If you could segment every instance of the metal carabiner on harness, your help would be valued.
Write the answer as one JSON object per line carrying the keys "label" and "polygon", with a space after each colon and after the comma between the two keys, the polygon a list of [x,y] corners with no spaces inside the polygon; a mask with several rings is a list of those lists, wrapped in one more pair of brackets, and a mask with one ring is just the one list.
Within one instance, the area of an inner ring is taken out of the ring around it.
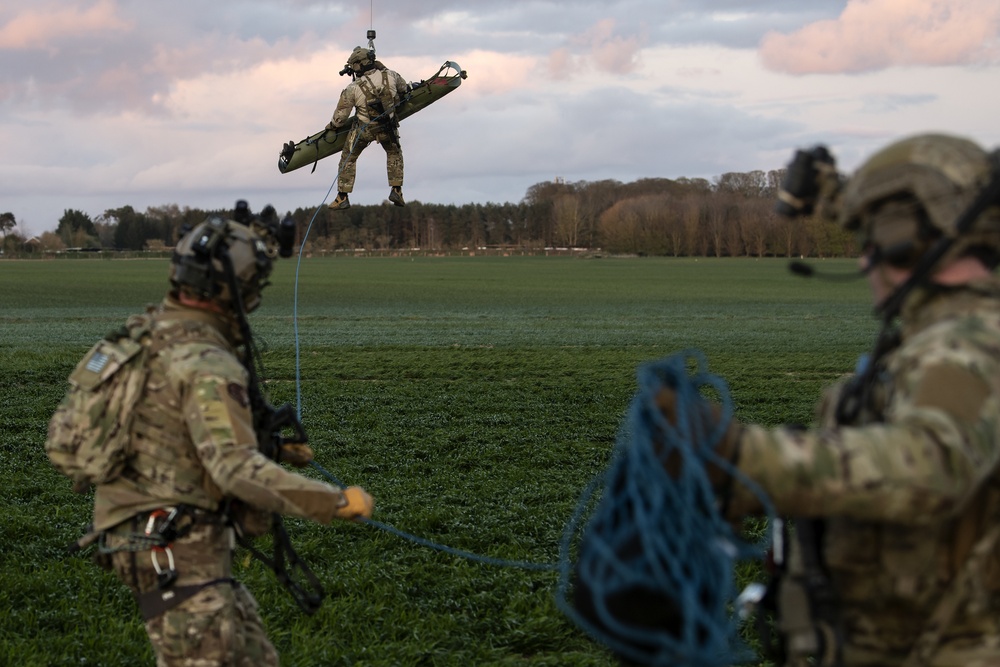
{"label": "metal carabiner on harness", "polygon": [[[168,539],[167,534],[173,532],[173,522],[178,513],[177,508],[172,508],[169,512],[163,509],[154,510],[150,512],[144,532],[145,536],[152,541],[154,537],[158,537],[161,543],[152,545],[150,551],[151,562],[156,573],[157,587],[161,590],[171,587],[177,579],[178,575],[171,547],[172,541]],[[157,554],[161,552],[165,553],[167,558],[167,566],[165,570],[161,565]],[[157,519],[163,519],[162,523],[157,526]]]}

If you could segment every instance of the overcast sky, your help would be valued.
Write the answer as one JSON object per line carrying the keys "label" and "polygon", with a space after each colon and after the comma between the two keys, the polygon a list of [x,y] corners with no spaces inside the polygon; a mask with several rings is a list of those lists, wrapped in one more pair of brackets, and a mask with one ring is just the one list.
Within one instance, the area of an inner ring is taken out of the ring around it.
{"label": "overcast sky", "polygon": [[[53,229],[65,208],[79,209],[96,218],[107,209],[129,204],[139,210],[166,204],[219,209],[245,197],[255,210],[270,202],[280,211],[320,205],[337,174],[337,156],[284,175],[276,167],[282,143],[302,139],[327,123],[347,77],[337,76],[353,46],[367,45],[366,30],[375,28],[377,57],[410,81],[427,78],[449,59],[469,72],[461,88],[401,124],[406,198],[436,203],[517,202],[534,183],[555,179],[580,180],[698,177],[711,179],[725,172],[781,168],[796,148],[827,143],[847,172],[868,154],[894,138],[921,131],[946,131],[970,137],[991,149],[1000,143],[1000,2],[994,0],[361,0],[324,2],[316,0],[5,0],[0,8],[0,212],[13,212],[27,235]],[[361,156],[353,203],[378,204],[388,195],[383,151],[375,144]]]}

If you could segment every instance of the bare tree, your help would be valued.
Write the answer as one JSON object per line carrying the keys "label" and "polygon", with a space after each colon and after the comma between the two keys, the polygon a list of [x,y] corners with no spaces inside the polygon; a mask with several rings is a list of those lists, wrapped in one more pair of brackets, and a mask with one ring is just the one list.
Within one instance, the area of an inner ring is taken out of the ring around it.
{"label": "bare tree", "polygon": [[572,247],[577,245],[582,220],[580,214],[579,197],[574,194],[564,194],[553,198],[553,225],[556,242]]}

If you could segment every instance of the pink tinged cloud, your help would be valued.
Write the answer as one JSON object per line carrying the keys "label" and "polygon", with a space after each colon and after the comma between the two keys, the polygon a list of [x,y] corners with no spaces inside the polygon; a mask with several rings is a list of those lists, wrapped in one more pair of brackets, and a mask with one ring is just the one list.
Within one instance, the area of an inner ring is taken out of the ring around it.
{"label": "pink tinged cloud", "polygon": [[585,32],[572,37],[568,40],[569,45],[552,51],[548,58],[548,72],[551,79],[558,80],[567,80],[585,69],[587,64],[591,62],[598,71],[615,74],[627,73],[634,71],[639,61],[639,52],[645,39],[640,36],[623,37],[615,34],[615,20],[605,19],[598,22]]}
{"label": "pink tinged cloud", "polygon": [[597,23],[588,31],[575,40],[589,47],[591,57],[599,70],[610,73],[627,73],[634,70],[638,61],[638,54],[642,41],[639,36],[624,37],[615,35],[615,21],[611,19],[603,19]]}
{"label": "pink tinged cloud", "polygon": [[849,0],[839,19],[816,22],[792,34],[769,33],[760,41],[759,56],[766,69],[797,75],[808,74],[862,73],[897,66],[944,66],[986,64],[1000,62],[1000,2],[996,0]]}
{"label": "pink tinged cloud", "polygon": [[41,8],[22,12],[0,27],[0,49],[42,49],[57,50],[59,41],[66,38],[90,35],[99,35],[112,31],[126,31],[131,28],[131,24],[117,16],[115,0],[98,0],[98,2],[83,10],[76,7],[62,8]]}
{"label": "pink tinged cloud", "polygon": [[553,51],[549,54],[547,66],[549,75],[552,79],[561,81],[570,79],[575,72],[578,71],[579,67],[571,52],[566,48],[560,48]]}

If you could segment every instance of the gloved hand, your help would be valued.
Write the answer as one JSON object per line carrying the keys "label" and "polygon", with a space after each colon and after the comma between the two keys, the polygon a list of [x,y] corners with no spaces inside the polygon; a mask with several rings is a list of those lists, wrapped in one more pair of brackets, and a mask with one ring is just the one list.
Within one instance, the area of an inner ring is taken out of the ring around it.
{"label": "gloved hand", "polygon": [[326,130],[329,131],[334,131],[338,129],[336,125],[331,121],[326,125]]}
{"label": "gloved hand", "polygon": [[335,516],[339,518],[346,519],[370,518],[374,508],[374,501],[371,495],[367,493],[364,489],[358,486],[350,486],[342,490],[343,498],[343,504],[337,507],[335,511]]}
{"label": "gloved hand", "polygon": [[312,450],[307,444],[301,443],[283,443],[279,450],[279,461],[301,468],[308,466],[312,461],[314,456]]}
{"label": "gloved hand", "polygon": [[[734,417],[729,423],[725,433],[716,445],[715,452],[724,460],[733,461],[736,455],[743,427]],[[722,407],[718,404],[703,398],[696,406],[696,415],[689,415],[689,418],[701,418],[705,433],[715,429],[722,418]],[[677,416],[676,393],[674,389],[664,386],[657,396],[657,403],[664,416],[671,425],[677,426]],[[721,490],[730,480],[729,474],[717,465],[708,464],[707,469],[710,482],[716,490]],[[671,457],[664,463],[668,474],[675,477],[679,474],[681,462],[677,457]]]}

